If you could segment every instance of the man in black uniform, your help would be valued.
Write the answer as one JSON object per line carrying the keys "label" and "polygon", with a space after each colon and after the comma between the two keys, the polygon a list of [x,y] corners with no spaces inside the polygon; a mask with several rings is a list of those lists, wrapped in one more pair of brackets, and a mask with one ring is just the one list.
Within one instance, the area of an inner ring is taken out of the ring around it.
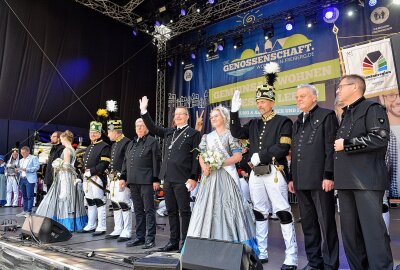
{"label": "man in black uniform", "polygon": [[122,171],[122,167],[127,147],[130,141],[127,137],[125,137],[122,131],[122,120],[118,119],[111,119],[107,121],[108,135],[109,138],[113,143],[111,147],[111,155],[110,172],[108,176],[109,182],[109,187],[111,195],[111,201],[113,209],[114,219],[114,229],[112,233],[106,236],[106,239],[114,239],[118,238],[118,242],[128,241],[131,237],[132,225],[132,218],[130,210],[130,192],[128,188],[120,187],[119,178]]}
{"label": "man in black uniform", "polygon": [[[282,234],[286,245],[285,258],[281,270],[296,270],[298,261],[297,252],[297,245],[296,238],[291,210],[288,200],[288,196],[287,183],[285,177],[288,172],[287,162],[286,157],[289,151],[291,142],[292,124],[291,120],[285,116],[277,115],[273,110],[275,95],[272,81],[265,85],[259,86],[256,93],[256,101],[258,110],[261,114],[261,118],[251,120],[246,124],[241,126],[238,112],[241,105],[240,92],[236,91],[232,99],[230,131],[235,138],[246,139],[248,138],[250,142],[250,159],[253,170],[250,175],[249,182],[250,195],[253,203],[256,222],[256,236],[260,253],[259,257],[262,263],[268,263],[268,257],[267,245],[268,238],[268,219],[270,206],[269,201],[271,202],[273,213],[277,215],[280,220]],[[258,172],[259,166],[266,168],[270,168],[268,171]]]}
{"label": "man in black uniform", "polygon": [[52,145],[48,158],[45,175],[44,182],[46,186],[48,192],[53,182],[53,173],[52,162],[56,159],[60,157],[63,151],[64,147],[61,143],[60,140],[61,131],[56,131],[54,132],[53,132],[50,138],[50,141]]}
{"label": "man in black uniform", "polygon": [[88,206],[88,223],[83,230],[86,232],[91,232],[95,231],[92,236],[97,236],[105,234],[106,230],[106,202],[105,189],[107,182],[107,178],[105,172],[110,163],[110,146],[101,140],[102,123],[93,121],[90,124],[90,130],[89,135],[91,143],[86,150],[84,156],[84,161],[85,171],[84,175],[85,179],[83,185],[86,199]]}
{"label": "man in black uniform", "polygon": [[308,261],[308,265],[303,268],[303,270],[318,269],[334,270],[339,268],[339,246],[335,218],[335,210],[333,162],[333,155],[334,153],[333,144],[338,126],[337,119],[334,111],[322,108],[317,105],[317,89],[312,85],[305,84],[297,86],[296,97],[297,106],[302,112],[298,117],[293,126],[291,172],[293,179],[289,183],[289,191],[293,193],[296,192],[300,210],[301,222],[304,234],[305,248]]}
{"label": "man in black uniform", "polygon": [[148,249],[155,246],[156,225],[156,221],[154,201],[154,191],[158,190],[160,185],[158,178],[161,160],[161,153],[158,141],[153,137],[148,135],[148,131],[142,119],[140,118],[136,120],[135,126],[137,137],[132,141],[128,145],[122,169],[121,180],[121,185],[125,187],[125,181],[131,191],[134,206],[136,221],[136,237],[127,243],[127,247],[144,245],[143,249]]}
{"label": "man in black uniform", "polygon": [[[189,114],[187,108],[183,107],[178,107],[175,109],[174,122],[177,128],[166,128],[155,125],[147,111],[148,100],[145,95],[140,101],[140,108],[143,120],[148,129],[154,134],[160,137],[164,138],[163,160],[160,171],[159,179],[164,179],[164,184],[165,200],[168,213],[170,229],[170,239],[166,246],[159,250],[166,252],[181,249],[186,237],[191,215],[190,200],[190,192],[196,187],[199,170],[199,164],[197,159],[198,151],[194,149],[197,148],[200,142],[200,133],[188,126]],[[180,224],[179,215],[182,220],[182,227]]]}
{"label": "man in black uniform", "polygon": [[376,102],[367,100],[363,97],[366,87],[364,78],[358,75],[346,75],[342,79],[336,92],[339,99],[344,104],[342,121],[339,128],[334,145],[335,150],[334,161],[335,187],[338,191],[340,206],[340,216],[344,248],[350,268],[354,270],[367,269],[393,270],[393,259],[390,247],[390,241],[382,215],[382,200],[384,193],[389,187],[388,171],[384,161],[389,138],[389,125],[386,110]]}

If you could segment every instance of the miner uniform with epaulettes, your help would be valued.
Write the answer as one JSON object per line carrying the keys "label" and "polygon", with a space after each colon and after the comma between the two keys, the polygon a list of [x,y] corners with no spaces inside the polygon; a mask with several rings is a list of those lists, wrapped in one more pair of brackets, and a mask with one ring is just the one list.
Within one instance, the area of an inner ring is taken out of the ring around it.
{"label": "miner uniform with epaulettes", "polygon": [[[121,242],[130,240],[132,232],[132,221],[130,201],[130,196],[131,196],[129,188],[125,187],[121,188],[119,182],[126,150],[130,141],[122,132],[122,120],[118,119],[109,119],[107,122],[108,136],[113,143],[111,147],[111,157],[110,168],[108,176],[108,184],[110,191],[110,197],[113,209],[114,219],[114,229],[111,234],[106,236],[106,238],[113,239],[118,238],[118,241]],[[107,101],[108,103],[113,101]],[[107,108],[109,107],[107,103]]]}
{"label": "miner uniform with epaulettes", "polygon": [[105,234],[106,230],[106,194],[105,196],[107,181],[106,170],[109,166],[110,162],[110,146],[101,139],[102,123],[93,120],[90,124],[89,136],[92,143],[86,149],[83,159],[85,170],[83,188],[85,193],[85,197],[88,205],[88,224],[84,227],[84,232],[91,232],[95,230],[93,236]]}
{"label": "miner uniform with epaulettes", "polygon": [[276,63],[270,63],[276,66],[265,66],[265,73],[267,80],[267,84],[257,87],[256,98],[257,106],[262,118],[252,119],[246,124],[242,126],[239,119],[239,110],[241,105],[240,92],[236,90],[232,100],[230,128],[233,136],[240,139],[249,139],[250,143],[250,149],[251,163],[253,169],[250,175],[249,182],[250,193],[254,208],[254,212],[256,219],[256,235],[260,253],[259,257],[262,263],[268,262],[268,254],[267,250],[268,232],[269,201],[271,202],[273,211],[280,220],[282,233],[285,243],[286,249],[284,262],[281,268],[283,270],[292,270],[297,269],[298,260],[297,255],[298,251],[291,207],[288,201],[288,190],[286,177],[288,170],[286,157],[290,149],[292,132],[292,123],[290,119],[284,116],[278,115],[273,111],[275,96],[273,84],[276,78],[276,73],[279,69]]}

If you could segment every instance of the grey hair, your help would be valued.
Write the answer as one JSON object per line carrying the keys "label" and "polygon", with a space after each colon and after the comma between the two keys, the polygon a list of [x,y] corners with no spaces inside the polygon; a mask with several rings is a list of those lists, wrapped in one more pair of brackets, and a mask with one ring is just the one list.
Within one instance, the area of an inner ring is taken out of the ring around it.
{"label": "grey hair", "polygon": [[212,111],[219,111],[224,121],[225,126],[228,130],[230,127],[230,115],[229,110],[225,107],[221,105],[218,106],[213,108]]}
{"label": "grey hair", "polygon": [[24,146],[20,149],[25,151],[29,153],[30,153],[30,148],[28,146]]}
{"label": "grey hair", "polygon": [[308,84],[301,84],[297,86],[297,89],[304,88],[305,88],[309,89],[312,94],[313,95],[317,97],[318,99],[318,93],[317,89],[314,85]]}
{"label": "grey hair", "polygon": [[139,122],[143,122],[143,123],[146,128],[146,134],[150,133],[149,132],[149,131],[146,125],[145,124],[143,119],[142,118],[138,118],[137,120],[136,118],[135,125]]}

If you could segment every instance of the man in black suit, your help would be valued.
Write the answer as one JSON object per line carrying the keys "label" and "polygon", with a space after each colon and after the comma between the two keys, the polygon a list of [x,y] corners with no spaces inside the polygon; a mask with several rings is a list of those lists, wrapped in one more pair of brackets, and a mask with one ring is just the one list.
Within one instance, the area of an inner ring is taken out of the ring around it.
{"label": "man in black suit", "polygon": [[128,247],[143,245],[143,250],[155,247],[156,221],[154,201],[154,191],[158,190],[160,186],[158,178],[161,160],[161,153],[158,141],[153,137],[148,135],[148,131],[142,119],[140,118],[135,121],[135,126],[137,137],[132,140],[128,145],[126,149],[124,161],[122,167],[120,186],[124,189],[127,184],[131,191],[131,195],[134,206],[136,221],[136,237],[130,241],[125,245]]}
{"label": "man in black suit", "polygon": [[52,145],[48,158],[45,175],[44,182],[46,185],[47,191],[49,190],[53,182],[53,173],[52,162],[56,159],[60,157],[63,151],[64,147],[61,143],[60,140],[61,131],[56,131],[54,132],[53,132],[50,138],[50,141]]}
{"label": "man in black suit", "polygon": [[[164,138],[163,158],[159,178],[164,180],[164,184],[165,200],[168,213],[170,229],[170,239],[166,246],[159,250],[166,252],[181,249],[186,237],[191,215],[190,200],[190,192],[196,187],[199,170],[199,164],[197,159],[198,151],[194,149],[197,148],[200,142],[200,133],[194,129],[188,126],[189,114],[187,108],[183,107],[176,107],[174,115],[174,122],[177,128],[166,128],[155,125],[147,111],[148,100],[145,95],[140,101],[140,108],[143,120],[148,129],[157,136]],[[183,221],[180,227],[179,215]]]}
{"label": "man in black suit", "polygon": [[339,100],[346,106],[343,110],[343,116],[334,145],[335,152],[334,161],[335,187],[338,191],[340,206],[340,215],[343,243],[350,268],[355,270],[365,269],[393,270],[393,260],[388,233],[382,215],[382,200],[384,193],[389,187],[389,179],[388,172],[385,162],[385,156],[389,138],[389,124],[386,110],[379,103],[364,99],[366,87],[364,78],[358,75],[347,75],[342,78],[336,92]]}
{"label": "man in black suit", "polygon": [[339,246],[335,218],[334,178],[333,169],[333,144],[338,126],[337,119],[334,111],[319,107],[317,103],[317,89],[312,85],[298,85],[296,93],[297,106],[302,112],[294,123],[292,137],[292,150],[294,154],[291,163],[291,172],[293,179],[289,183],[289,191],[296,194],[298,199],[306,252],[308,263],[302,270],[320,269],[335,270],[339,268]]}

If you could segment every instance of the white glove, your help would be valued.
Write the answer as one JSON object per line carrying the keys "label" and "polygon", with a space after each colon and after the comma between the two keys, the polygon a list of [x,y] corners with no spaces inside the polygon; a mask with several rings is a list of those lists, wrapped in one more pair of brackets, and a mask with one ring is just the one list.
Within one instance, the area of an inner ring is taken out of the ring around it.
{"label": "white glove", "polygon": [[241,106],[241,104],[240,91],[238,90],[237,89],[234,93],[233,98],[232,96],[231,107],[231,112],[238,112]]}
{"label": "white glove", "polygon": [[12,164],[7,164],[7,168],[9,168],[13,166]]}
{"label": "white glove", "polygon": [[77,178],[76,177],[74,184],[76,185],[81,183],[83,181],[81,179]]}
{"label": "white glove", "polygon": [[149,101],[147,97],[148,96],[144,96],[140,99],[139,100],[141,114],[145,114],[147,112],[148,102]]}
{"label": "white glove", "polygon": [[91,174],[89,170],[85,172],[84,175],[86,178],[90,178],[91,176]]}
{"label": "white glove", "polygon": [[253,165],[254,166],[258,166],[260,164],[260,160],[259,155],[258,153],[254,153],[251,158],[251,162]]}

